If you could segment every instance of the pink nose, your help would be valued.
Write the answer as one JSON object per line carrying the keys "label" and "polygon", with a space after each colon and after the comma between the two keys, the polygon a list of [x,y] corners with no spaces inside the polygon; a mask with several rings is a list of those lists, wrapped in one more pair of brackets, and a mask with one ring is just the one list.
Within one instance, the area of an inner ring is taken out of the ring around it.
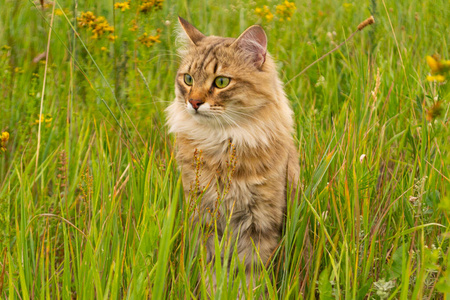
{"label": "pink nose", "polygon": [[193,99],[189,99],[189,102],[195,110],[199,110],[198,109],[204,102],[200,100]]}

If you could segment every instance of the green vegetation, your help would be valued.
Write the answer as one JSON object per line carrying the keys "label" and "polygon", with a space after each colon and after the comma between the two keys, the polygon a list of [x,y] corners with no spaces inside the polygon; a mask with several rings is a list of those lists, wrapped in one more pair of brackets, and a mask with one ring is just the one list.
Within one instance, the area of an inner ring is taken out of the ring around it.
{"label": "green vegetation", "polygon": [[[205,297],[210,269],[205,267],[205,253],[194,254],[195,236],[199,229],[188,221],[193,209],[182,193],[180,175],[174,159],[173,136],[168,136],[163,110],[174,97],[173,83],[177,68],[176,39],[177,15],[185,17],[206,34],[237,37],[247,27],[258,22],[263,25],[269,37],[269,50],[277,62],[295,113],[297,139],[301,157],[301,189],[298,202],[289,206],[284,237],[273,261],[260,278],[255,278],[253,288],[240,291],[249,299],[260,295],[267,298],[292,299],[445,299],[450,290],[449,214],[450,208],[449,84],[439,64],[450,58],[448,21],[450,17],[449,1],[435,0],[295,1],[296,9],[292,5],[276,8],[284,1],[170,1],[132,0],[129,4],[87,0],[24,1],[0,0],[0,213],[0,298],[15,299],[43,298],[114,299],[121,298],[184,299]],[[214,299],[235,299],[245,278],[238,260],[232,259],[230,264],[240,270],[227,281],[226,267],[217,261],[213,267],[219,283]],[[371,13],[377,22],[358,34],[342,48],[290,82],[302,69],[350,35]],[[215,240],[218,253],[227,245]]]}

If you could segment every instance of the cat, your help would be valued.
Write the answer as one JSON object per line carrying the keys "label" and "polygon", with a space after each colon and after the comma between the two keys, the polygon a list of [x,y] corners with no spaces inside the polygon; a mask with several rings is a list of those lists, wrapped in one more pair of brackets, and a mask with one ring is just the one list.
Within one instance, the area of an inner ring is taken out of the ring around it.
{"label": "cat", "polygon": [[[269,262],[279,243],[286,210],[288,188],[293,196],[299,180],[299,157],[293,136],[293,112],[286,97],[273,60],[267,52],[267,37],[261,26],[254,25],[245,30],[237,39],[214,36],[206,36],[183,18],[179,17],[180,31],[184,43],[179,52],[182,60],[175,81],[175,100],[166,110],[169,132],[176,133],[176,158],[181,170],[184,192],[188,198],[195,186],[199,187],[195,196],[200,198],[194,219],[204,225],[215,219],[220,240],[228,220],[240,260],[245,262],[247,274],[260,263],[256,248],[263,263]],[[208,261],[214,260],[214,238],[210,235],[205,242]],[[193,162],[193,158],[201,154],[201,167]]]}

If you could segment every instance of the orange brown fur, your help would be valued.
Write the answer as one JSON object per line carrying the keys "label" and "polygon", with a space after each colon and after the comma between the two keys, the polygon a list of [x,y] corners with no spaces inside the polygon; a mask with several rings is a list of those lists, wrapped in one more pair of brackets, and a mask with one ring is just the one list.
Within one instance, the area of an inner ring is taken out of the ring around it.
{"label": "orange brown fur", "polygon": [[[203,224],[210,222],[211,214],[207,211],[214,211],[218,205],[217,229],[219,234],[224,230],[228,219],[237,244],[239,258],[244,259],[249,268],[258,262],[252,243],[256,246],[264,264],[269,260],[279,241],[286,207],[287,186],[295,188],[297,184],[299,171],[298,155],[293,136],[293,113],[286,97],[273,60],[265,50],[265,32],[258,26],[252,26],[237,39],[212,36],[205,36],[184,20],[179,19],[188,39],[186,46],[181,52],[182,60],[175,83],[176,97],[174,101],[167,109],[168,123],[171,132],[176,134],[177,153],[176,158],[181,169],[185,194],[188,196],[196,179],[200,188],[199,194],[203,192],[195,219]],[[195,150],[201,151],[203,163],[200,177],[196,176],[196,170],[192,163]],[[220,76],[231,78],[228,86],[220,89],[214,86],[214,79]],[[229,187],[230,166],[230,142],[235,150],[235,165]],[[213,258],[214,251],[212,237],[206,243],[209,259]],[[227,192],[219,204],[217,187],[222,190],[226,187]],[[190,101],[201,101],[202,105],[195,111],[190,105]],[[184,80],[185,73],[193,77],[193,83],[190,87]]]}

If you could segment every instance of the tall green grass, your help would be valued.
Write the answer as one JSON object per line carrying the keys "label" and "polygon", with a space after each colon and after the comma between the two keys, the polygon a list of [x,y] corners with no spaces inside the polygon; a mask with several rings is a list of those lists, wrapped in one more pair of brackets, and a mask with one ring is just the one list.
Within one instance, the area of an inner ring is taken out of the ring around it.
{"label": "tall green grass", "polygon": [[[254,9],[267,4],[273,13],[280,1],[229,2],[207,1],[165,1],[161,10],[136,14],[137,2],[131,2],[131,9],[123,12],[114,8],[112,1],[55,1],[53,6],[45,2],[0,0],[0,130],[11,133],[5,152],[0,152],[0,299],[54,298],[105,299],[130,298],[177,299],[206,298],[210,292],[208,284],[214,272],[218,280],[214,299],[258,298],[283,299],[446,299],[450,289],[448,215],[450,208],[449,84],[428,82],[425,77],[429,72],[425,57],[437,53],[445,59],[450,58],[448,24],[450,13],[447,1],[328,1],[296,1],[297,10],[290,21],[259,19]],[[232,259],[207,266],[204,248],[195,249],[200,228],[191,222],[194,199],[184,197],[174,154],[173,137],[168,135],[163,110],[174,97],[173,83],[178,64],[175,29],[178,15],[185,17],[206,34],[236,37],[250,25],[261,22],[269,37],[269,50],[277,62],[282,80],[287,82],[313,61],[342,41],[372,12],[376,22],[335,53],[286,85],[285,89],[295,111],[296,133],[301,165],[301,186],[297,203],[289,203],[284,234],[273,260],[247,288],[242,262],[238,261],[228,239],[214,240],[217,254],[229,247]],[[91,33],[77,24],[76,17],[87,11],[103,17],[115,28],[116,42],[91,38]],[[137,40],[144,34],[155,35],[161,29],[160,42],[148,48]],[[47,50],[49,59],[32,60]],[[137,20],[137,31],[130,31],[133,20]],[[431,110],[439,106],[439,115],[432,115]],[[228,267],[238,271],[228,275]]]}

